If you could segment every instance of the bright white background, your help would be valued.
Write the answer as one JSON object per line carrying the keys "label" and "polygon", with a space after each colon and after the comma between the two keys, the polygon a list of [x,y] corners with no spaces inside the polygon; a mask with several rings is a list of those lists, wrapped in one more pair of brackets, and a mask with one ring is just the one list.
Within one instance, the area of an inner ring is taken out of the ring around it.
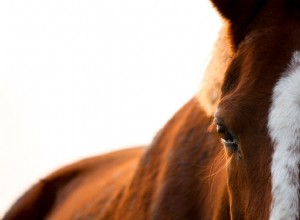
{"label": "bright white background", "polygon": [[156,132],[171,117],[174,112],[194,95],[200,82],[202,72],[209,57],[209,52],[219,26],[219,21],[215,12],[211,9],[208,0],[113,0],[105,1],[87,0],[83,1],[73,0],[54,0],[48,1],[30,0],[24,1],[0,1],[0,217],[17,196],[39,178],[62,165],[83,157],[133,145],[149,143]]}

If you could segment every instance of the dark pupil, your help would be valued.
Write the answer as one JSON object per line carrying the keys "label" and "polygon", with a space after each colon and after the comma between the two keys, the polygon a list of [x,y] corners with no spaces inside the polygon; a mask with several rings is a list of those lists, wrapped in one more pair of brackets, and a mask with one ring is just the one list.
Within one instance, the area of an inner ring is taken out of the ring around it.
{"label": "dark pupil", "polygon": [[230,141],[232,142],[233,141],[233,137],[232,136],[227,130],[225,127],[226,126],[221,125],[217,125],[217,131],[222,139],[229,142]]}
{"label": "dark pupil", "polygon": [[217,131],[221,138],[224,144],[229,151],[234,152],[238,152],[238,145],[236,139],[228,130],[225,126],[217,124]]}

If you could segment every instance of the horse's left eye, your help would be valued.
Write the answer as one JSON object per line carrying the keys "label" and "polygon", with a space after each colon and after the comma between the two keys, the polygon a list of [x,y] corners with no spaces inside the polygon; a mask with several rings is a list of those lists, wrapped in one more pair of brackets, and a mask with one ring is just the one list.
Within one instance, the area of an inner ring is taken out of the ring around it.
{"label": "horse's left eye", "polygon": [[237,138],[229,131],[228,130],[224,125],[218,124],[217,125],[217,131],[220,136],[222,140],[222,141],[228,150],[233,151],[238,151],[238,147]]}

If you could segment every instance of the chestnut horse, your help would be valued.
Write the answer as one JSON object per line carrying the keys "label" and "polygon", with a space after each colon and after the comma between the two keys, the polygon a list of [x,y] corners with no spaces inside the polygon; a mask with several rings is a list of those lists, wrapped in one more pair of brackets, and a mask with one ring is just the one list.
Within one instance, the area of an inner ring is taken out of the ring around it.
{"label": "chestnut horse", "polygon": [[170,220],[195,219],[245,219],[262,220],[299,219],[299,204],[300,122],[300,0],[211,0],[225,20],[225,28],[220,33],[213,56],[207,68],[199,93],[180,110],[175,115],[156,136],[148,147],[124,150],[83,160],[63,168],[38,182],[15,203],[5,216],[5,220],[22,219],[20,220],[48,219],[52,220],[81,219],[147,220],[154,219]]}

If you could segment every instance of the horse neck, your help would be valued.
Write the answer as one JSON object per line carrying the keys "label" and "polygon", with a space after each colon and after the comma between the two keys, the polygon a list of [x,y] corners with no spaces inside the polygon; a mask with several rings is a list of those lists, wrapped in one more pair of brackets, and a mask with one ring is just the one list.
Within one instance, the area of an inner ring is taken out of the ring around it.
{"label": "horse neck", "polygon": [[211,125],[213,112],[220,94],[219,91],[223,77],[222,75],[228,55],[228,51],[225,45],[225,34],[221,30],[219,39],[215,45],[214,54],[206,70],[203,80],[202,86],[199,93],[177,112],[165,126],[157,135],[141,159],[134,176],[131,182],[116,199],[117,205],[112,209],[119,210],[110,213],[116,213],[113,219],[134,219],[134,216],[141,216],[141,219],[197,219],[205,217],[210,218],[214,215],[213,212],[214,201],[219,201],[218,195],[222,195],[224,186],[216,183],[226,183],[222,172],[214,176],[210,175],[221,168],[224,162],[220,156],[222,151],[218,137],[213,133],[206,132]]}
{"label": "horse neck", "polygon": [[210,60],[203,75],[199,90],[197,94],[197,99],[201,106],[208,116],[212,116],[214,113],[221,95],[221,87],[225,72],[229,59],[231,55],[231,50],[228,43],[226,27],[224,26],[219,33],[218,39],[217,40],[212,51],[212,55]]}

